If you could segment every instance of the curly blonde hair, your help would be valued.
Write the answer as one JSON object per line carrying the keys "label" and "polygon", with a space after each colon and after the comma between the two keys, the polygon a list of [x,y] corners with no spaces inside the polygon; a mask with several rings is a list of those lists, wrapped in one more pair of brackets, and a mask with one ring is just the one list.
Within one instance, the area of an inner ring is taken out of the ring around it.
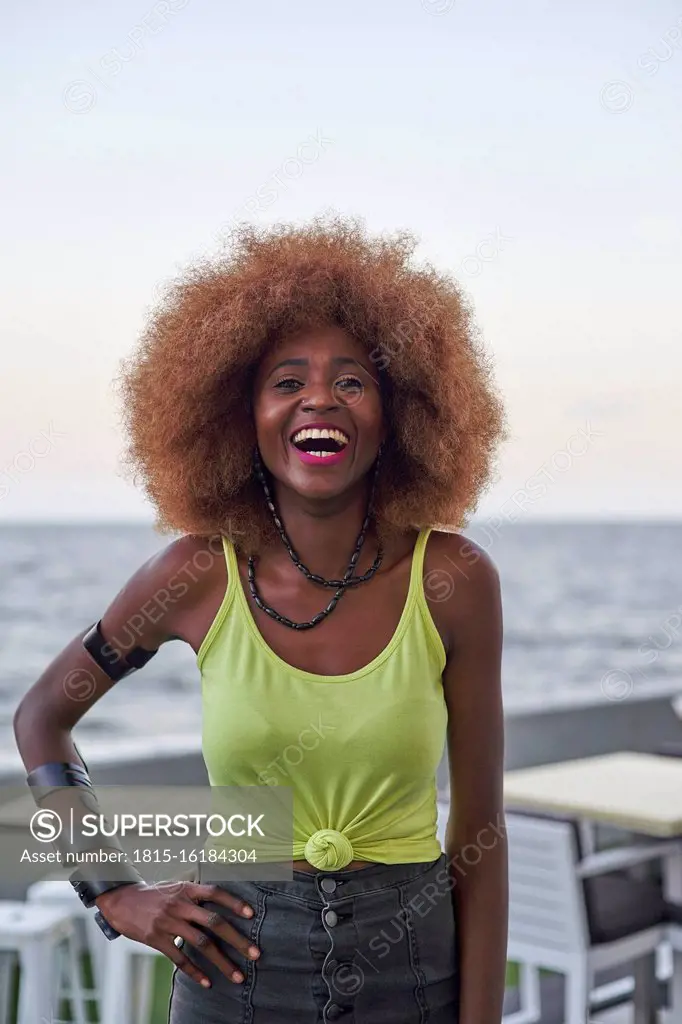
{"label": "curly blonde hair", "polygon": [[159,530],[202,535],[225,534],[245,551],[254,552],[273,533],[251,459],[256,440],[250,397],[255,369],[264,353],[287,333],[320,323],[339,325],[366,346],[381,381],[388,432],[375,495],[375,516],[380,532],[444,525],[454,529],[464,524],[490,480],[495,452],[504,434],[504,420],[489,361],[474,325],[471,307],[454,279],[428,265],[414,266],[413,256],[417,241],[411,233],[369,236],[362,221],[334,216],[316,219],[306,226],[240,227],[233,231],[223,256],[194,264],[166,288],[131,357],[124,363],[119,381],[127,443],[124,463],[142,483],[155,508]]}

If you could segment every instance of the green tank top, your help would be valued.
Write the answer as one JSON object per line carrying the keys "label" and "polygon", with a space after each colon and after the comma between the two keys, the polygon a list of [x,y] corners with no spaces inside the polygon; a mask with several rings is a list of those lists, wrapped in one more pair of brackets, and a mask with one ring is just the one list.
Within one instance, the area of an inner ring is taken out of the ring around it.
{"label": "green tank top", "polygon": [[398,626],[387,645],[368,665],[344,675],[319,675],[290,666],[267,645],[255,622],[242,587],[233,544],[223,539],[228,575],[226,594],[196,657],[201,672],[203,715],[202,741],[204,758],[211,786],[283,785],[293,788],[293,860],[306,860],[318,869],[341,869],[353,860],[392,863],[431,862],[442,853],[437,835],[436,772],[444,747],[448,719],[441,681],[446,659],[443,644],[431,616],[423,590],[423,561],[429,529],[419,533],[413,554],[408,595]]}

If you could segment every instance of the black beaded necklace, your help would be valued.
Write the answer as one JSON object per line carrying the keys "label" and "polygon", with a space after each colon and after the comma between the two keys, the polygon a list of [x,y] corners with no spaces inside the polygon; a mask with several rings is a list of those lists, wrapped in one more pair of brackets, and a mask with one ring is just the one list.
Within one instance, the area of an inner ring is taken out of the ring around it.
{"label": "black beaded necklace", "polygon": [[278,514],[267,482],[258,450],[254,454],[255,472],[263,488],[267,505],[279,534],[293,563],[309,580],[323,586],[336,588],[336,592],[327,606],[310,620],[303,622],[296,622],[281,614],[264,602],[258,591],[255,579],[255,561],[252,555],[248,560],[248,577],[250,592],[257,607],[280,623],[296,630],[303,630],[312,628],[331,614],[340,599],[349,587],[369,581],[381,565],[383,558],[383,551],[380,545],[376,557],[370,569],[363,575],[356,578],[353,574],[364,543],[372,512],[373,500],[381,449],[377,458],[367,510],[353,553],[343,579],[339,580],[329,580],[311,572],[301,561],[286,533],[284,526]]}

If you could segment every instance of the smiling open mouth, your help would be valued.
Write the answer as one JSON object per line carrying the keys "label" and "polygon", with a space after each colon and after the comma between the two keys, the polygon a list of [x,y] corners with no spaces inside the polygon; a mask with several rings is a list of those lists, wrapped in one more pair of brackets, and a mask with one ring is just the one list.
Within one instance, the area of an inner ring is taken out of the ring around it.
{"label": "smiling open mouth", "polygon": [[327,459],[343,452],[351,439],[340,429],[314,428],[305,428],[296,432],[291,439],[293,446],[303,455],[321,459]]}

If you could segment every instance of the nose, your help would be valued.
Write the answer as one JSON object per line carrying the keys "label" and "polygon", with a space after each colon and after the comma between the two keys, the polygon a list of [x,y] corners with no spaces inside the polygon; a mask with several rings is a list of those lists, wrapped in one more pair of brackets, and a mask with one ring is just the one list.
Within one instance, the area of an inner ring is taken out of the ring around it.
{"label": "nose", "polygon": [[315,382],[309,381],[302,396],[301,408],[305,411],[323,411],[335,409],[339,407],[339,402],[333,388],[328,384],[322,381]]}

